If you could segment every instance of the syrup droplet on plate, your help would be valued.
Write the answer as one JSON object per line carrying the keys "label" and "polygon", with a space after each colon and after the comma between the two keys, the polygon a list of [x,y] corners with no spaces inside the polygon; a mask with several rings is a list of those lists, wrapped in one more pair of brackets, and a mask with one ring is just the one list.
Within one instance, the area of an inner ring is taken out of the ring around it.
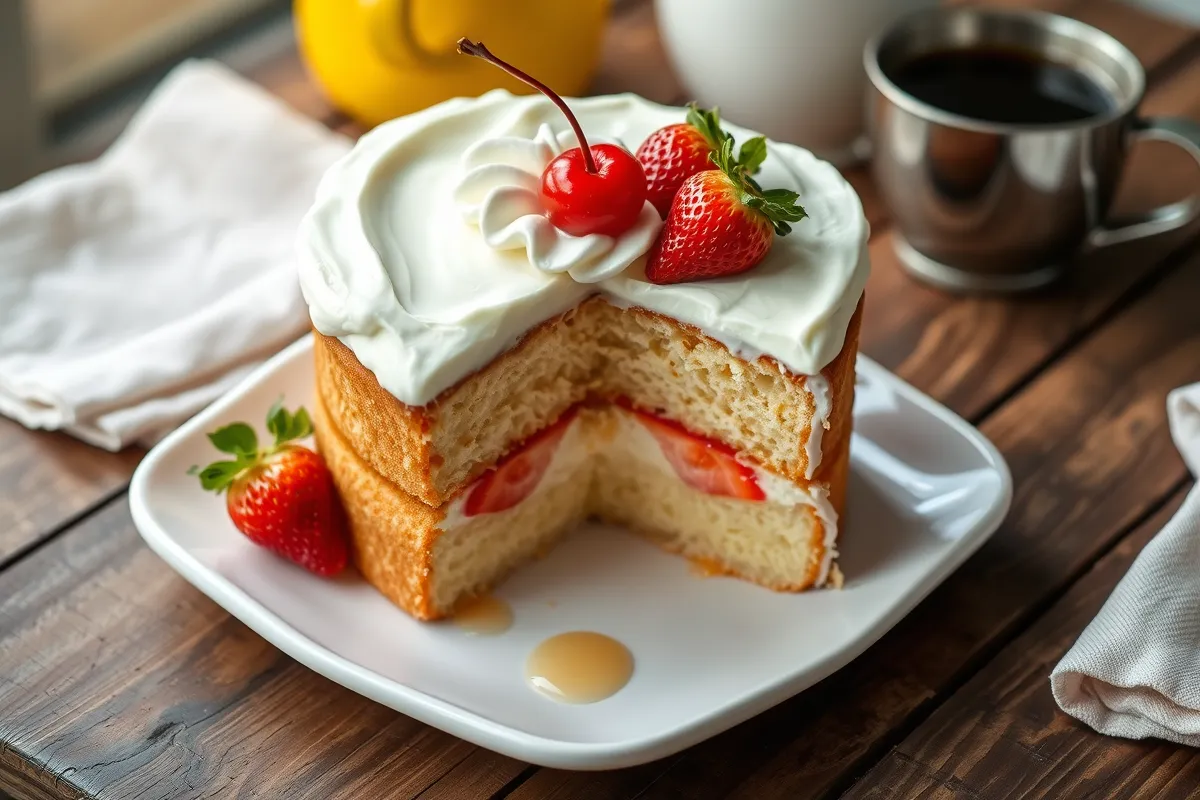
{"label": "syrup droplet on plate", "polygon": [[565,703],[584,704],[597,702],[613,695],[626,685],[633,673],[633,656],[621,642],[603,634],[585,631],[574,631],[547,638],[531,652],[526,664],[526,678],[530,685],[538,692],[554,700]]}
{"label": "syrup droplet on plate", "polygon": [[513,612],[506,602],[490,595],[484,595],[471,600],[456,612],[453,617],[454,624],[469,633],[480,635],[495,635],[507,631],[513,623]]}
{"label": "syrup droplet on plate", "polygon": [[699,557],[695,557],[690,559],[689,571],[692,575],[705,578],[722,576],[728,574],[726,569],[716,560]]}

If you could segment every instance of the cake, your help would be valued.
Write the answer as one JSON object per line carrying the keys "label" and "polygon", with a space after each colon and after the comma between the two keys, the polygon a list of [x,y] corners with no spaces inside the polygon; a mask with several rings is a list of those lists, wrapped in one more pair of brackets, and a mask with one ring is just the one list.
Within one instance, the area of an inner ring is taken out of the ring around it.
{"label": "cake", "polygon": [[[530,180],[573,140],[557,109],[548,99],[495,91],[473,99],[456,99],[380,126],[363,137],[323,180],[299,236],[300,282],[314,327],[316,388],[312,409],[316,440],[347,512],[354,564],[378,590],[418,620],[441,619],[553,545],[589,516],[616,523],[714,571],[787,592],[841,584],[835,557],[848,477],[855,360],[866,276],[868,226],[856,194],[834,167],[791,145],[769,142],[760,182],[798,191],[808,215],[788,236],[777,236],[763,261],[742,275],[667,285],[646,280],[646,255],[664,223],[649,201],[633,226],[620,236],[571,237],[555,229],[527,203]],[[683,121],[685,112],[629,94],[569,101],[589,136],[635,148],[652,130]],[[725,126],[738,141],[755,134]]]}

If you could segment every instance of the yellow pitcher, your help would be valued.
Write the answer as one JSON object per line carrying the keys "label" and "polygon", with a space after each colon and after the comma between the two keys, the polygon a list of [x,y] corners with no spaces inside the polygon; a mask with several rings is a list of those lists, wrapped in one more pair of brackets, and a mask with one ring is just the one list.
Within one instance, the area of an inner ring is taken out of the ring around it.
{"label": "yellow pitcher", "polygon": [[456,54],[455,43],[462,36],[484,42],[493,53],[535,76],[561,94],[574,97],[585,93],[597,63],[610,0],[295,0],[295,19],[300,50],[312,73],[335,105],[363,124],[371,126],[457,96],[476,96],[499,86],[519,94],[533,90],[481,60]]}

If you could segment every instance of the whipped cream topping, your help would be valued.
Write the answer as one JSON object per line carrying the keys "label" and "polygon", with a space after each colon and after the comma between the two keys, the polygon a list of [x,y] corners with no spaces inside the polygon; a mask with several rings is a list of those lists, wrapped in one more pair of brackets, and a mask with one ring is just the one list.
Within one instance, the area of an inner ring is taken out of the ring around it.
{"label": "whipped cream topping", "polygon": [[579,237],[566,233],[552,224],[545,214],[539,196],[540,177],[550,161],[577,143],[573,132],[569,130],[556,135],[548,124],[541,124],[533,138],[506,135],[482,140],[468,149],[462,159],[463,176],[454,189],[454,199],[464,219],[478,226],[486,244],[497,250],[523,249],[532,265],[545,273],[566,273],[574,280],[583,283],[595,283],[617,275],[649,250],[662,224],[658,213],[648,200],[634,226],[618,237],[596,234]]}
{"label": "whipped cream topping", "polygon": [[[585,284],[565,272],[544,271],[532,263],[526,247],[493,249],[481,228],[465,219],[456,200],[485,199],[489,193],[459,193],[464,154],[477,145],[480,164],[492,161],[481,142],[505,138],[536,140],[543,125],[564,133],[568,127],[559,110],[543,96],[516,97],[498,89],[475,99],[454,99],[371,130],[326,175],[298,234],[299,278],[315,329],[344,342],[389,392],[408,405],[424,405],[516,344],[527,331],[599,292],[618,305],[639,306],[695,326],[747,359],[769,354],[794,374],[815,374],[837,355],[868,276],[867,222],[856,194],[835,168],[796,146],[771,142],[758,180],[764,187],[796,190],[808,214],[787,237],[777,237],[767,257],[751,271],[727,278],[661,286],[645,280],[643,254],[613,276]],[[656,128],[685,120],[685,110],[651,103],[632,94],[568,100],[590,138],[638,144]],[[727,123],[726,128],[740,143],[755,133]]]}
{"label": "whipped cream topping", "polygon": [[830,387],[827,379],[822,375],[816,374],[807,377],[805,382],[814,406],[814,412],[810,425],[809,437],[805,443],[806,461],[805,477],[811,481],[822,460],[822,447],[823,433],[830,428],[829,416],[831,409]]}

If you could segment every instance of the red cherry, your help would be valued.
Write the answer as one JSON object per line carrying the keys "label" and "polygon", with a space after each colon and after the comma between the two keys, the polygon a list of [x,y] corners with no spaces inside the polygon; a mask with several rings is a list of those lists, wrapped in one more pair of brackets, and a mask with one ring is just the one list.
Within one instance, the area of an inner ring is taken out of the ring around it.
{"label": "red cherry", "polygon": [[574,148],[559,155],[548,164],[542,176],[539,194],[549,219],[556,227],[573,236],[601,234],[615,237],[632,227],[643,209],[647,196],[647,186],[643,168],[638,160],[625,149],[613,144],[600,144],[589,148],[596,166],[596,172],[588,172],[581,148]]}
{"label": "red cherry", "polygon": [[543,172],[539,193],[548,218],[556,227],[574,237],[597,233],[616,237],[634,225],[646,201],[647,189],[645,174],[640,162],[630,153],[617,145],[603,144],[590,147],[578,120],[560,96],[541,82],[493,55],[482,43],[462,38],[457,43],[459,53],[479,57],[500,68],[546,95],[566,116],[579,142],[579,147],[564,152],[551,161]]}

